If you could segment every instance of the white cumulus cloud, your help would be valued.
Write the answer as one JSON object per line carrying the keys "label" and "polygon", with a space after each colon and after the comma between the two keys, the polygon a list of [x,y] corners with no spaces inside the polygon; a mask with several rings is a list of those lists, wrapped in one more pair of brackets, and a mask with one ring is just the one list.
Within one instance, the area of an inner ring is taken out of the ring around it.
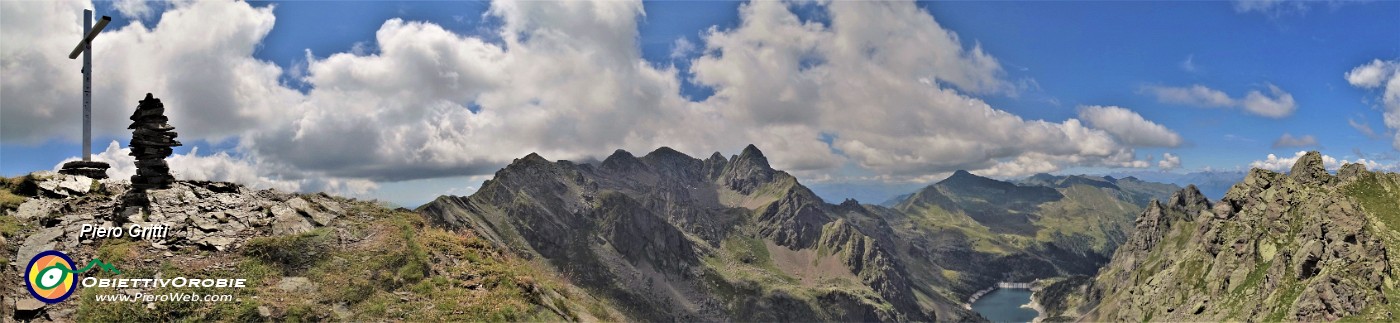
{"label": "white cumulus cloud", "polygon": [[1114,106],[1088,106],[1080,108],[1079,117],[1090,125],[1096,128],[1105,130],[1129,145],[1138,146],[1163,147],[1176,147],[1180,145],[1182,140],[1180,135],[1164,126],[1147,120],[1140,115],[1130,110]]}
{"label": "white cumulus cloud", "polygon": [[1252,90],[1246,93],[1244,97],[1236,99],[1221,91],[1197,84],[1187,87],[1153,86],[1144,87],[1145,91],[1157,97],[1160,102],[1189,105],[1203,107],[1236,107],[1255,115],[1272,118],[1283,118],[1291,115],[1297,110],[1297,105],[1291,94],[1272,84],[1266,84],[1267,92]]}
{"label": "white cumulus cloud", "polygon": [[1181,167],[1181,160],[1179,156],[1169,153],[1164,153],[1162,159],[1158,163],[1158,167],[1164,170],[1172,170]]}
{"label": "white cumulus cloud", "polygon": [[1396,150],[1400,150],[1400,60],[1390,61],[1384,61],[1377,59],[1371,62],[1354,68],[1345,74],[1345,78],[1351,85],[1365,89],[1371,89],[1382,88],[1383,123],[1390,129],[1393,135],[1392,145]]}
{"label": "white cumulus cloud", "polygon": [[[296,91],[279,85],[277,80],[282,71],[277,65],[252,58],[252,53],[271,29],[275,20],[271,7],[253,7],[245,3],[228,1],[175,2],[152,29],[138,23],[110,27],[93,41],[93,137],[129,135],[125,122],[145,93],[152,93],[166,104],[167,114],[183,138],[216,140],[231,137],[292,116],[299,96]],[[84,1],[6,1],[0,3],[0,58],[4,75],[0,95],[4,100],[2,135],[4,142],[32,143],[54,138],[77,140],[81,132],[81,60],[70,60],[66,56],[81,33],[82,8],[91,8],[91,3]]]}

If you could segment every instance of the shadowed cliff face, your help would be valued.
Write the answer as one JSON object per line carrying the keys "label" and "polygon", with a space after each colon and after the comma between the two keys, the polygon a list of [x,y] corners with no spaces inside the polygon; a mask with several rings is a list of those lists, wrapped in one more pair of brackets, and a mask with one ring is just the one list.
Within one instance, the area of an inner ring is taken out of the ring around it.
{"label": "shadowed cliff face", "polygon": [[1329,321],[1348,318],[1370,321],[1394,321],[1400,295],[1395,288],[1397,228],[1400,223],[1400,174],[1367,172],[1361,165],[1345,165],[1336,177],[1324,170],[1320,154],[1312,152],[1299,159],[1288,175],[1255,168],[1218,203],[1211,204],[1193,187],[1183,190],[1165,202],[1154,202],[1136,221],[1136,231],[1095,279],[1087,281],[1088,299],[1056,303],[1083,304],[1058,315],[1074,316],[1081,312],[1090,321],[1211,321],[1234,320],[1263,321]]}
{"label": "shadowed cliff face", "polygon": [[751,145],[728,159],[716,153],[702,161],[664,147],[639,158],[621,149],[596,165],[547,160],[533,154],[514,161],[470,197],[441,197],[417,210],[436,224],[450,228],[471,228],[495,243],[548,263],[573,280],[624,307],[632,317],[650,320],[840,321],[980,320],[959,303],[972,293],[1003,280],[1025,281],[1074,273],[1091,274],[1123,240],[1141,206],[1132,202],[1165,191],[1160,185],[1131,180],[1131,189],[1110,178],[1041,176],[1047,184],[1024,185],[985,178],[962,172],[912,195],[892,209],[849,200],[837,205],[826,203],[788,174],[771,168],[762,152]]}

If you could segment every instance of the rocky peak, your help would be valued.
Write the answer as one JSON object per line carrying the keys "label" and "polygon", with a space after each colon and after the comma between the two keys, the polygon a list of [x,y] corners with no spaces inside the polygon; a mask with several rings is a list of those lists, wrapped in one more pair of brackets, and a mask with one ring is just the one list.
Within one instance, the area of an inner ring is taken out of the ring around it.
{"label": "rocky peak", "polygon": [[1167,204],[1171,207],[1186,211],[1187,215],[1193,216],[1203,210],[1211,209],[1211,204],[1208,198],[1203,195],[1194,184],[1192,184],[1172,195]]}
{"label": "rocky peak", "polygon": [[747,194],[755,190],[758,186],[772,181],[776,171],[770,167],[767,159],[754,145],[750,144],[738,155],[732,158],[725,166],[718,179],[731,189]]}
{"label": "rocky peak", "polygon": [[534,163],[549,163],[549,161],[536,153],[533,152],[522,158],[514,160],[513,163],[523,163],[527,164]]}
{"label": "rocky peak", "polygon": [[730,162],[735,164],[762,170],[766,170],[771,171],[772,169],[767,159],[759,149],[752,144],[750,144],[744,148],[741,153],[733,158]]}
{"label": "rocky peak", "polygon": [[1347,163],[1340,168],[1337,175],[1338,178],[1343,181],[1347,181],[1360,176],[1364,174],[1368,173],[1365,165],[1357,163]]}
{"label": "rocky peak", "polygon": [[693,160],[690,156],[669,147],[663,146],[642,157],[646,159],[667,160]]}
{"label": "rocky peak", "polygon": [[703,162],[706,177],[712,179],[720,177],[723,171],[728,164],[728,160],[723,157],[723,155],[718,152],[714,152],[710,157]]}
{"label": "rocky peak", "polygon": [[982,178],[965,170],[956,170],[950,177],[944,180],[960,179],[967,178]]}
{"label": "rocky peak", "polygon": [[1322,156],[1319,151],[1310,151],[1298,159],[1292,167],[1289,176],[1297,181],[1304,183],[1320,183],[1325,184],[1330,183],[1335,179],[1326,170]]}
{"label": "rocky peak", "polygon": [[641,158],[642,162],[649,166],[658,173],[669,177],[673,180],[690,181],[695,181],[702,180],[700,177],[708,176],[708,170],[704,169],[704,161],[697,159],[668,147],[661,147]]}
{"label": "rocky peak", "polygon": [[714,152],[706,161],[708,163],[712,162],[719,163],[726,163],[727,159],[723,157],[723,155],[722,154],[718,152]]}
{"label": "rocky peak", "polygon": [[608,170],[620,171],[640,169],[645,167],[641,160],[640,160],[629,152],[621,149],[618,149],[611,155],[602,162],[601,167]]}

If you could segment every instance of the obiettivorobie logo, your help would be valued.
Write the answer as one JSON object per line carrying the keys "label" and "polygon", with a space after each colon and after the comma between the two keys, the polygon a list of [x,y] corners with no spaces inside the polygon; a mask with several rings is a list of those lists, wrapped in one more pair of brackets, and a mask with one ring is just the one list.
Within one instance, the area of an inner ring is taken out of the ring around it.
{"label": "obiettivorobie logo", "polygon": [[88,271],[95,267],[99,267],[103,270],[117,274],[121,273],[116,268],[97,259],[90,261],[84,269],[76,269],[73,261],[67,254],[54,250],[48,250],[35,255],[26,268],[25,276],[28,290],[32,296],[41,301],[51,304],[62,302],[72,295],[77,281],[77,275]]}
{"label": "obiettivorobie logo", "polygon": [[[95,258],[81,269],[76,269],[75,262],[66,254],[51,249],[35,255],[31,260],[25,272],[26,284],[31,295],[41,301],[51,304],[62,302],[72,295],[76,287],[158,289],[170,287],[181,288],[247,288],[247,280],[242,278],[190,278],[184,277],[162,278],[108,278],[86,277],[79,280],[78,276],[95,268],[115,274],[120,275],[121,271],[113,266]],[[157,295],[151,294],[138,294],[134,296],[124,294],[112,295],[97,295],[96,301],[143,301],[147,302],[162,301],[188,301],[192,302],[225,301],[235,300],[231,294],[210,294],[206,295],[176,292]]]}

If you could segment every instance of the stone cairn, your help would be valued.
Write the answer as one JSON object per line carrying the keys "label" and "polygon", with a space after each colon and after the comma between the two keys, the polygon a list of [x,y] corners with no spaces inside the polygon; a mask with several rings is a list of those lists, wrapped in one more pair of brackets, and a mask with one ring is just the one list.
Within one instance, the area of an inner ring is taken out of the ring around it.
{"label": "stone cairn", "polygon": [[147,93],[145,99],[140,101],[137,109],[130,119],[134,121],[128,128],[133,130],[133,137],[129,145],[131,149],[130,155],[134,156],[136,160],[137,172],[131,179],[133,190],[156,189],[162,189],[169,188],[174,179],[165,160],[173,151],[172,147],[181,146],[180,142],[176,141],[177,133],[173,131],[174,127],[168,124],[168,119],[164,114],[164,107],[160,100]]}

